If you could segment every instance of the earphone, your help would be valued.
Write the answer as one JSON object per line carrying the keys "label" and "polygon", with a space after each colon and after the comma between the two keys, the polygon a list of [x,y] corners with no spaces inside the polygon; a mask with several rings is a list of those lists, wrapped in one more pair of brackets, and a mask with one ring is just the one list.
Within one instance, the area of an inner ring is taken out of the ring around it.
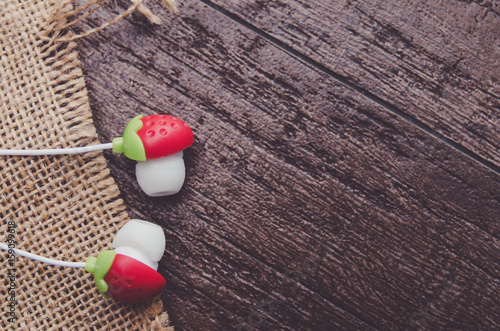
{"label": "earphone", "polygon": [[52,155],[84,153],[98,150],[111,149],[116,153],[122,153],[127,157],[138,162],[136,166],[136,177],[141,188],[147,195],[157,197],[170,195],[178,193],[182,187],[185,179],[185,168],[183,158],[183,151],[194,143],[194,136],[191,129],[185,122],[171,115],[152,115],[148,116],[138,115],[128,122],[121,137],[114,138],[112,143],[103,144],[84,147],[59,149],[21,150],[0,150],[0,155],[21,156]]}
{"label": "earphone", "polygon": [[[112,244],[113,250],[103,251],[96,257],[90,257],[84,262],[70,262],[51,259],[20,250],[0,242],[0,249],[6,250],[10,254],[16,254],[42,262],[63,267],[83,268],[94,275],[95,285],[103,296],[127,303],[137,303],[151,300],[161,292],[166,284],[165,279],[157,272],[158,262],[163,255],[166,245],[162,227],[149,222],[133,219],[124,225],[117,233]],[[185,169],[182,151],[192,145],[194,141],[192,130],[185,122],[171,115],[152,115],[144,117],[139,115],[128,122],[121,137],[115,138],[111,143],[75,148],[28,150],[0,150],[0,155],[24,156],[74,154],[109,149],[116,153],[122,153],[127,157],[138,162],[136,166],[136,175],[140,188],[149,196],[163,196],[175,194],[182,188],[185,178]]]}
{"label": "earphone", "polygon": [[102,295],[107,298],[112,298],[123,303],[138,303],[151,300],[161,293],[166,284],[165,279],[157,272],[158,262],[163,255],[166,244],[165,236],[161,227],[152,223],[136,219],[132,219],[123,226],[117,233],[112,243],[113,250],[101,251],[97,257],[88,257],[86,262],[70,262],[51,259],[40,256],[11,247],[0,242],[0,248],[11,254],[15,254],[53,265],[65,267],[83,268],[94,275],[95,284]]}

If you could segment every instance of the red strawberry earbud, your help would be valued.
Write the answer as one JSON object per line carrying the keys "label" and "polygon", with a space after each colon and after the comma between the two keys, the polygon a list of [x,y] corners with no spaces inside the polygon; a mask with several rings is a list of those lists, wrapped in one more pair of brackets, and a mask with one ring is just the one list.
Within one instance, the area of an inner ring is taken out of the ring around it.
{"label": "red strawberry earbud", "polygon": [[185,178],[185,170],[182,151],[193,144],[194,138],[192,131],[186,123],[172,115],[153,115],[144,117],[140,115],[134,118],[127,124],[123,136],[113,140],[113,152],[122,153],[129,158],[138,161],[136,168],[136,176],[139,184],[145,193],[151,196],[162,196],[175,194],[181,189]]}
{"label": "red strawberry earbud", "polygon": [[101,252],[97,257],[89,257],[85,265],[85,269],[93,274],[97,288],[103,295],[125,303],[137,303],[151,300],[161,292],[167,283],[164,279],[156,270],[158,266],[157,262],[161,259],[165,248],[165,238],[162,228],[152,223],[134,219],[125,224],[118,232],[113,242],[113,250]]}
{"label": "red strawberry earbud", "polygon": [[40,256],[24,251],[15,248],[13,244],[0,243],[0,248],[11,254],[15,254],[53,265],[64,267],[84,268],[89,272],[93,273],[97,288],[103,296],[127,303],[136,303],[148,301],[159,295],[166,285],[165,279],[157,272],[158,262],[163,255],[165,248],[165,237],[161,227],[149,222],[133,219],[124,225],[117,233],[112,244],[114,250],[109,250],[99,253],[97,257],[89,257],[86,262],[72,262],[56,260]]}
{"label": "red strawberry earbud", "polygon": [[53,155],[82,153],[112,148],[115,153],[124,153],[128,158],[138,161],[136,168],[136,175],[140,186],[147,195],[154,196],[163,196],[175,194],[181,189],[185,178],[185,170],[182,151],[192,145],[194,141],[193,133],[187,124],[178,118],[168,115],[153,115],[145,117],[138,115],[127,124],[122,137],[115,138],[112,143],[72,148],[27,150],[20,150],[0,149],[0,155],[20,156]]}

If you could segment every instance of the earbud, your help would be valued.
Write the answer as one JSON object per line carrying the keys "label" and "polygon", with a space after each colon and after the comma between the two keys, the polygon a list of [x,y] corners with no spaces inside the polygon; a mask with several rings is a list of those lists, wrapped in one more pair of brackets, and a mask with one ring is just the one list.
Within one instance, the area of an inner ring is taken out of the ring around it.
{"label": "earbud", "polygon": [[97,288],[104,297],[127,303],[138,303],[148,301],[159,295],[166,285],[165,279],[157,272],[158,262],[163,255],[165,248],[165,237],[161,227],[150,222],[134,219],[128,222],[119,230],[114,239],[112,245],[114,249],[101,252],[97,257],[88,257],[85,263],[79,262],[69,262],[50,259],[16,249],[0,243],[0,248],[5,250],[12,254],[16,254],[49,264],[67,267],[80,267],[93,274]]}
{"label": "earbud", "polygon": [[0,150],[0,155],[14,155],[19,156],[73,154],[113,148],[114,153],[122,153],[127,157],[138,162],[136,166],[136,176],[140,187],[147,195],[155,197],[171,195],[179,192],[183,185],[185,178],[185,169],[182,151],[192,145],[194,141],[193,133],[187,124],[181,120],[171,115],[153,115],[144,117],[140,114],[127,123],[122,137],[115,138],[112,143],[75,148],[30,150]]}
{"label": "earbud", "polygon": [[182,151],[192,145],[194,141],[193,133],[187,124],[178,118],[168,115],[153,115],[144,117],[140,115],[132,119],[127,125],[122,136],[113,140],[113,152],[122,153],[129,158],[138,161],[136,168],[136,175],[139,185],[145,193],[151,196],[163,196],[175,194],[181,189],[185,178],[185,169]]}
{"label": "earbud", "polygon": [[106,297],[110,297],[118,301],[129,303],[136,303],[151,300],[162,291],[166,284],[164,278],[157,272],[158,262],[161,258],[165,249],[165,238],[162,228],[154,224],[144,221],[133,219],[123,226],[116,235],[112,244],[114,250],[101,252],[97,257],[88,257],[84,269],[94,274],[95,283],[100,293]]}

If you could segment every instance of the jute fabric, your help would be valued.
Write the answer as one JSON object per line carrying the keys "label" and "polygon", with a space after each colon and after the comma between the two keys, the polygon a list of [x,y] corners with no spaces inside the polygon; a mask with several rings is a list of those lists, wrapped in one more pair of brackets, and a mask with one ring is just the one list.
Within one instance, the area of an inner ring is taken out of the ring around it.
{"label": "jute fabric", "polygon": [[[29,149],[77,147],[100,143],[94,127],[85,83],[74,42],[65,43],[55,42],[53,38],[70,38],[71,33],[61,29],[66,23],[70,6],[63,7],[60,0],[0,0],[0,148]],[[0,157],[1,186],[0,190],[1,208],[0,241],[12,243],[17,248],[54,259],[80,262],[110,247],[115,233],[129,218],[115,182],[108,169],[102,151],[87,154],[37,157]],[[18,256],[13,259],[6,251],[0,251],[2,272],[0,329],[39,330],[88,330],[92,329],[131,330],[170,329],[167,314],[163,312],[161,301],[140,305],[125,305],[103,298],[98,292],[93,282],[93,276],[83,269],[52,266]]]}

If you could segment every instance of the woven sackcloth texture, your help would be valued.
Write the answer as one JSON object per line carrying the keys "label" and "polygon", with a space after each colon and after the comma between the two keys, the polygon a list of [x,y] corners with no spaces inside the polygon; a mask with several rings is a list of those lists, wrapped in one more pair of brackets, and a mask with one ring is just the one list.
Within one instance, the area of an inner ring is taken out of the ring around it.
{"label": "woven sackcloth texture", "polygon": [[[56,43],[49,38],[71,36],[70,32],[61,32],[71,9],[68,5],[61,10],[61,0],[0,0],[0,148],[31,149],[87,146],[99,143],[93,123],[84,80],[74,43]],[[115,232],[129,219],[116,185],[107,167],[101,151],[87,154],[44,157],[0,157],[1,207],[0,241],[14,243],[16,248],[54,259],[81,262],[105,249],[110,249]],[[103,298],[98,292],[93,282],[93,276],[81,268],[57,267],[16,256],[14,260],[7,252],[1,251],[1,310],[0,329],[5,330],[88,330],[92,329],[135,330],[168,329],[168,316],[162,310],[161,301],[140,305],[125,305]]]}

